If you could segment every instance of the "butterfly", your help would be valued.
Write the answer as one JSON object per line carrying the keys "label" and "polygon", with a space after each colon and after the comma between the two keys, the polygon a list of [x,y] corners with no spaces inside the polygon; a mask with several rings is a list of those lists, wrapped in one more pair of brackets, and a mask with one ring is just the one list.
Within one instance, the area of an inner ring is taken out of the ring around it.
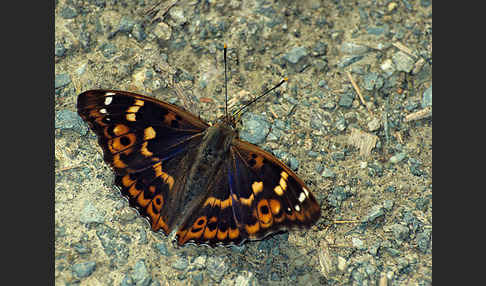
{"label": "butterfly", "polygon": [[235,116],[224,116],[211,125],[180,107],[156,99],[130,92],[100,89],[85,91],[78,96],[77,105],[78,113],[97,135],[99,144],[103,148],[104,159],[114,170],[115,182],[132,207],[148,220],[154,232],[161,230],[167,235],[176,230],[176,243],[181,246],[187,243],[214,245],[242,244],[246,240],[260,240],[276,232],[297,228],[308,228],[318,220],[321,214],[320,205],[302,180],[290,169],[271,154],[252,144],[238,139]]}

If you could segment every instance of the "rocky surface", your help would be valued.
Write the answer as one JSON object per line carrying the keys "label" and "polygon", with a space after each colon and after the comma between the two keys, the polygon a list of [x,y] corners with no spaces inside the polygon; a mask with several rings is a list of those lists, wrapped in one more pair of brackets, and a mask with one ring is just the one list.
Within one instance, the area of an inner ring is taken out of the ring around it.
{"label": "rocky surface", "polygon": [[[55,101],[56,114],[55,169],[55,280],[58,285],[324,285],[432,285],[432,117],[405,122],[404,117],[432,105],[432,1],[260,1],[161,1],[144,0],[134,1],[98,0],[94,1],[58,0],[55,12]],[[284,77],[289,77],[289,82],[249,109],[239,129],[247,131],[245,136],[284,161],[307,183],[320,202],[326,202],[334,208],[333,217],[322,218],[312,229],[275,235],[263,241],[248,243],[238,247],[221,247],[187,246],[176,249],[168,236],[150,231],[149,225],[131,209],[113,185],[113,173],[104,162],[96,138],[76,116],[76,97],[82,91],[95,88],[127,90],[153,96],[183,106],[183,100],[167,90],[178,82],[195,97],[200,117],[212,122],[224,113],[224,75],[222,46],[228,44],[229,86],[230,105],[235,108],[276,84]],[[353,128],[380,138],[369,155],[360,155],[360,150],[347,142]],[[351,81],[348,72],[360,90],[359,95]]]}

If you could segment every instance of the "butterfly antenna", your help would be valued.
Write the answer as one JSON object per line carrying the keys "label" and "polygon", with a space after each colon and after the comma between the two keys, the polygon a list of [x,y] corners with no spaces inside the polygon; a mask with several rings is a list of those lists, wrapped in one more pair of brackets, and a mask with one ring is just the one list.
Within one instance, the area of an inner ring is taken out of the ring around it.
{"label": "butterfly antenna", "polygon": [[225,92],[225,112],[226,120],[229,121],[228,108],[228,101],[227,82],[227,46],[225,42],[224,45],[224,74],[225,78],[224,82]]}
{"label": "butterfly antenna", "polygon": [[235,112],[234,111],[233,116],[237,117],[238,120],[236,121],[239,121],[239,119],[242,115],[243,114],[242,111],[255,102],[261,98],[279,87],[284,83],[288,81],[288,78],[286,77],[282,80],[276,85],[259,96],[255,98],[251,101],[245,105]]}

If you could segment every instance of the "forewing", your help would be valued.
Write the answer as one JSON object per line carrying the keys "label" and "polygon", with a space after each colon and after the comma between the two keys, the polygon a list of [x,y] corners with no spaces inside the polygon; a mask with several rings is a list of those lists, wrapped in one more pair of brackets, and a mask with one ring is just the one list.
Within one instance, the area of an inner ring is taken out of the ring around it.
{"label": "forewing", "polygon": [[199,144],[202,138],[202,133],[208,126],[205,122],[185,111],[173,105],[134,93],[110,90],[90,90],[79,95],[77,105],[78,113],[97,135],[99,143],[103,150],[105,161],[113,167],[116,175],[115,183],[121,188],[121,193],[128,198],[131,206],[136,208],[142,215],[148,218],[155,232],[162,228],[167,235],[170,231],[166,217],[161,216],[161,213],[169,213],[164,208],[165,204],[176,181],[177,176],[182,176],[184,172],[178,168],[186,152]]}

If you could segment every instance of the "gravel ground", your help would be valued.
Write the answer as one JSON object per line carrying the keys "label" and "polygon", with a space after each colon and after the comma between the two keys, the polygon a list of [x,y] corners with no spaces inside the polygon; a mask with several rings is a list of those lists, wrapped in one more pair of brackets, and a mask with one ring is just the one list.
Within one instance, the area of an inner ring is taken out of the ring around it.
{"label": "gravel ground", "polygon": [[[55,154],[55,281],[60,285],[327,285],[432,285],[432,4],[428,0],[370,1],[177,1],[125,0],[58,0],[55,12],[55,125],[56,131]],[[135,213],[113,185],[113,173],[103,161],[101,150],[94,135],[76,113],[76,96],[87,89],[100,88],[127,90],[149,95],[183,106],[183,101],[170,89],[176,82],[191,96],[203,119],[213,121],[224,112],[224,81],[222,59],[224,42],[228,45],[230,104],[241,104],[288,76],[289,82],[258,104],[253,105],[244,116],[240,134],[243,139],[257,144],[283,160],[305,180],[320,202],[325,202],[333,207],[333,216],[324,218],[309,230],[279,234],[262,241],[247,243],[239,247],[223,247],[187,246],[177,249],[165,235],[152,232],[147,222]]]}

